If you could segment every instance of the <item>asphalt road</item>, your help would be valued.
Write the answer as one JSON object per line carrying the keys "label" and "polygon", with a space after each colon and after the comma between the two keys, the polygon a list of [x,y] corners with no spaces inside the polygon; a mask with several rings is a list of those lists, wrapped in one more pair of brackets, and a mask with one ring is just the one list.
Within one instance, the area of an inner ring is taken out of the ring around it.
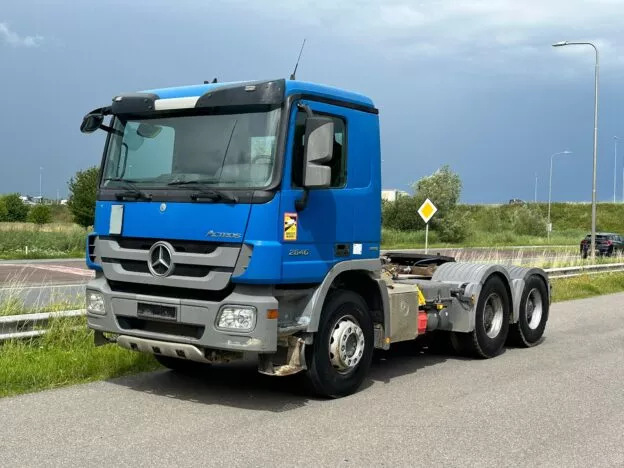
{"label": "asphalt road", "polygon": [[4,261],[0,262],[0,288],[17,287],[30,287],[48,285],[71,284],[84,283],[92,276],[93,272],[87,269],[84,259],[72,259],[66,260],[38,260]]}
{"label": "asphalt road", "polygon": [[492,360],[466,360],[440,355],[420,355],[413,345],[377,358],[371,376],[359,393],[343,399],[323,401],[307,397],[294,379],[283,380],[261,376],[248,364],[214,367],[202,377],[179,377],[165,371],[0,400],[0,466],[97,466],[106,463],[116,466],[150,467],[161,466],[330,466],[363,467],[373,466],[518,467],[624,467],[624,333],[623,294],[554,305],[545,340],[533,349],[511,349]]}
{"label": "asphalt road", "polygon": [[84,294],[84,284],[92,277],[93,272],[87,269],[84,260],[28,260],[26,261],[6,261],[0,262],[0,302],[13,298],[20,299],[25,306],[29,308],[44,306],[48,304],[68,301],[75,302],[82,301]]}

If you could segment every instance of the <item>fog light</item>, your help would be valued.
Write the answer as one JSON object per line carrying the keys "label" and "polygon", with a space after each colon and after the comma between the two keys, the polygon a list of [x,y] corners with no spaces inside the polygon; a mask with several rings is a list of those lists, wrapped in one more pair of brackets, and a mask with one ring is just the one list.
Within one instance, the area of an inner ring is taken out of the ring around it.
{"label": "fog light", "polygon": [[102,293],[91,291],[87,291],[87,312],[91,314],[101,315],[105,315],[106,311],[105,312],[104,297]]}
{"label": "fog light", "polygon": [[256,317],[256,308],[249,306],[224,306],[219,313],[217,323],[217,328],[222,329],[241,331],[251,331],[255,327]]}

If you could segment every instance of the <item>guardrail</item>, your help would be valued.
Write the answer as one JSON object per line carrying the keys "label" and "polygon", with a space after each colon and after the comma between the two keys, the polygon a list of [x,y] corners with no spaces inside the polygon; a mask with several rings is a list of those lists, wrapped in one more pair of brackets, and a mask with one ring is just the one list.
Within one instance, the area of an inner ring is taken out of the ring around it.
{"label": "guardrail", "polygon": [[[39,313],[8,316],[0,317],[0,342],[15,339],[25,339],[40,336],[46,333],[47,329],[45,328],[50,320],[61,318],[83,316],[87,313],[85,309],[72,310],[46,313]],[[601,274],[613,272],[624,272],[624,263],[616,263],[614,264],[588,265],[584,266],[553,268],[545,269],[551,279],[557,279],[576,276]]]}
{"label": "guardrail", "polygon": [[45,313],[26,314],[0,317],[0,342],[12,339],[23,339],[41,336],[47,332],[46,327],[49,321],[55,319],[82,316],[86,314],[86,310],[82,309],[73,310]]}
{"label": "guardrail", "polygon": [[578,276],[583,275],[589,275],[624,271],[624,263],[614,263],[612,264],[586,265],[573,267],[550,268],[545,270],[548,274],[549,278],[553,279]]}

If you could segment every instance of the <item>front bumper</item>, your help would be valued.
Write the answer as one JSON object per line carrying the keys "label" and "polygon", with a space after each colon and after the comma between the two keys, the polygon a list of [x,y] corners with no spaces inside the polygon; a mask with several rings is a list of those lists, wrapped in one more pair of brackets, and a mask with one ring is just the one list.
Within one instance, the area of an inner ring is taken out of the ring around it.
{"label": "front bumper", "polygon": [[[168,342],[189,344],[198,348],[244,352],[274,353],[277,349],[277,319],[267,319],[267,311],[278,309],[278,301],[271,293],[271,288],[263,286],[237,285],[231,293],[220,302],[191,299],[183,299],[113,291],[104,276],[100,274],[86,285],[87,293],[94,291],[104,295],[105,315],[87,314],[88,327],[96,331]],[[255,307],[257,315],[254,328],[249,332],[219,330],[216,326],[216,321],[219,310],[226,305],[243,305]],[[177,307],[178,314],[175,320],[167,320],[143,317],[138,314],[138,302]]]}

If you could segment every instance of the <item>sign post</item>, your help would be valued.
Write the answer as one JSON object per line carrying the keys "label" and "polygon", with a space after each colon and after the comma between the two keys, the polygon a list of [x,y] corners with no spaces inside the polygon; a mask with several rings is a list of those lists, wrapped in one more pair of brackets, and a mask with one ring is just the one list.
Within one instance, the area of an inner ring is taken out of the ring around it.
{"label": "sign post", "polygon": [[425,253],[428,253],[428,242],[429,224],[428,224],[430,220],[437,211],[437,207],[427,198],[423,203],[418,210],[419,214],[425,223],[426,224],[425,235]]}

